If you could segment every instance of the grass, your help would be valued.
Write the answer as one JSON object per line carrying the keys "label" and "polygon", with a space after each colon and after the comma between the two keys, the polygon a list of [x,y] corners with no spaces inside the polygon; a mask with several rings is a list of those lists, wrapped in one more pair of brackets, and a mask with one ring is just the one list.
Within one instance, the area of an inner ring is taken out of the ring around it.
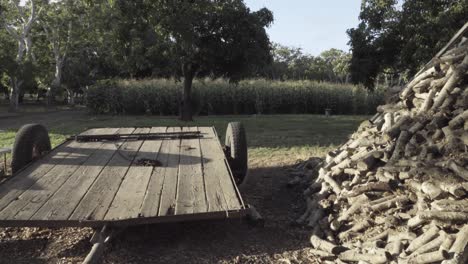
{"label": "grass", "polygon": [[215,116],[197,117],[193,123],[184,123],[172,117],[136,116],[125,115],[121,116],[99,115],[89,115],[81,111],[64,111],[60,112],[35,114],[23,113],[20,118],[8,118],[4,120],[9,122],[0,122],[0,148],[13,145],[16,130],[23,124],[37,122],[44,124],[49,130],[51,141],[54,146],[63,141],[67,137],[81,132],[89,128],[98,127],[145,126],[215,126],[223,143],[227,122],[240,121],[244,124],[247,134],[251,164],[260,163],[278,163],[286,160],[291,161],[298,159],[305,159],[312,156],[322,156],[332,149],[344,142],[347,138],[367,116],[335,116],[327,117],[319,115],[268,115],[246,116]]}

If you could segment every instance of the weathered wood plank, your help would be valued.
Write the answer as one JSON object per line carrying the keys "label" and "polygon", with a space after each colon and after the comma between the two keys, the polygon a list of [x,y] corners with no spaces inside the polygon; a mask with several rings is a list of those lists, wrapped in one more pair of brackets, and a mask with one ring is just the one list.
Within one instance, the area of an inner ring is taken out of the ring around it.
{"label": "weathered wood plank", "polygon": [[205,161],[204,166],[212,169],[214,171],[212,173],[218,177],[221,189],[225,197],[227,206],[231,210],[239,209],[241,206],[241,202],[237,194],[235,183],[232,178],[229,172],[228,164],[223,150],[214,128],[212,127],[207,129],[208,136],[206,140],[201,139],[201,144],[209,151],[203,151],[203,156]]}
{"label": "weathered wood plank", "polygon": [[[194,209],[194,213],[199,213],[208,211],[207,199],[205,181],[203,169],[203,157],[201,151],[200,139],[195,139],[194,144],[197,152],[193,155],[197,157],[195,161],[197,170],[194,176],[193,185],[195,192]],[[190,127],[190,131],[199,131],[198,127]]]}
{"label": "weathered wood plank", "polygon": [[[162,191],[166,169],[168,166],[169,158],[171,157],[170,152],[170,146],[177,140],[170,140],[164,139],[162,143],[157,159],[161,162],[161,166],[154,168],[150,178],[149,183],[146,190],[145,196],[142,203],[140,215],[144,217],[151,217],[158,216],[159,206],[160,204]],[[167,131],[172,133],[173,129],[172,128],[168,128]]]}
{"label": "weathered wood plank", "polygon": [[[91,128],[79,134],[80,135],[104,135],[109,133],[109,131],[117,131],[121,129],[128,129],[127,130],[132,128]],[[123,134],[125,133],[120,133],[119,131],[119,134]],[[111,134],[113,134],[112,132]]]}
{"label": "weathered wood plank", "polygon": [[[176,210],[175,214],[190,214],[196,212],[206,212],[205,191],[204,189],[200,147],[199,138],[194,139],[182,139],[180,146],[180,157],[178,177],[178,193],[177,197]],[[197,131],[188,127],[183,127],[183,131]]]}
{"label": "weathered wood plank", "polygon": [[0,210],[2,210],[9,204],[24,192],[37,182],[36,181],[46,174],[51,170],[57,165],[61,163],[70,153],[62,151],[62,149],[67,148],[72,148],[76,146],[76,142],[71,141],[65,143],[60,147],[53,150],[39,161],[36,161],[24,170],[14,176],[14,177],[0,185]]}
{"label": "weathered wood plank", "polygon": [[[68,219],[68,218],[74,210],[91,185],[115,153],[115,151],[124,143],[121,141],[114,142],[112,141],[105,141],[88,159],[86,162],[81,165],[78,169],[48,201],[29,219],[34,220],[53,220]],[[131,133],[135,128],[122,128],[120,129],[114,129],[117,134],[122,134]],[[105,131],[96,131],[101,134]],[[110,129],[107,133],[112,133]],[[87,135],[91,135],[91,132]]]}
{"label": "weathered wood plank", "polygon": [[[135,218],[139,217],[140,211],[150,178],[155,167],[151,166],[146,166],[137,162],[145,159],[148,160],[154,160],[158,158],[158,154],[163,140],[145,140],[135,158],[133,163],[130,167],[107,213],[104,219],[107,220],[113,220]],[[150,133],[160,133],[166,131],[166,127],[152,127]]]}
{"label": "weathered wood plank", "polygon": [[[70,148],[64,148],[63,151],[69,151],[70,153],[61,163],[57,165],[45,175],[42,177],[25,192],[19,196],[16,200],[12,201],[9,205],[0,212],[0,218],[4,218],[22,220],[28,220],[68,179],[90,156],[98,148],[102,145],[102,142],[88,142],[76,144],[76,147]],[[113,129],[107,132],[117,132]]]}
{"label": "weathered wood plank", "polygon": [[[126,140],[99,175],[98,177],[76,208],[69,219],[72,220],[102,220],[107,212],[108,208],[116,193],[135,156],[142,145],[142,141],[130,141]],[[138,128],[133,131],[133,133],[149,133],[149,128]]]}
{"label": "weathered wood plank", "polygon": [[[168,139],[169,146],[168,155],[169,155],[164,175],[164,179],[162,185],[161,196],[158,211],[158,216],[174,215],[175,211],[177,195],[177,190],[178,174],[180,145],[181,139]],[[172,127],[170,132],[179,132],[182,130],[178,127]]]}
{"label": "weathered wood plank", "polygon": [[219,174],[227,173],[226,169],[222,165],[220,158],[222,158],[225,156],[220,157],[216,157],[214,153],[219,145],[213,144],[213,140],[219,140],[215,138],[210,127],[199,127],[199,129],[204,136],[200,139],[201,154],[203,163],[203,173],[205,181],[206,192],[208,208],[208,211],[223,211],[231,209],[228,205],[226,201],[220,181]]}

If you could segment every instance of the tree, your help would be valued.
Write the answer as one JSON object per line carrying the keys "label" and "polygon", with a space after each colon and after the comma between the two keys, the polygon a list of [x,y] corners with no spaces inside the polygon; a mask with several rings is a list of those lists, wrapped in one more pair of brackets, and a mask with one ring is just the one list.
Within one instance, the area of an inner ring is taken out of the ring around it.
{"label": "tree", "polygon": [[399,74],[414,75],[423,64],[432,58],[465,22],[468,15],[468,1],[450,0],[405,0],[401,1],[393,0],[363,0],[360,15],[360,22],[358,26],[347,31],[350,38],[349,42],[352,52],[350,69],[352,82],[357,83],[362,83],[367,87],[372,89],[379,74],[384,73],[392,75]]}
{"label": "tree", "polygon": [[[45,33],[47,39],[50,44],[50,48],[53,55],[55,66],[54,77],[52,82],[47,91],[47,100],[48,104],[51,104],[54,93],[61,87],[62,83],[63,68],[65,60],[67,56],[72,39],[72,34],[73,26],[77,27],[76,18],[78,11],[75,7],[73,0],[65,0],[64,1],[54,2],[49,4],[46,9],[46,12],[40,22]],[[69,101],[73,104],[74,97],[71,90],[67,89]]]}
{"label": "tree", "polygon": [[23,6],[20,5],[20,0],[7,1],[8,4],[0,7],[0,22],[9,34],[17,43],[16,66],[14,73],[11,73],[10,77],[11,81],[10,104],[10,111],[16,111],[18,108],[19,98],[21,91],[21,87],[24,82],[24,80],[20,77],[28,72],[30,63],[35,61],[35,57],[32,48],[32,40],[31,31],[34,24],[39,17],[42,10],[42,8],[37,9],[37,4],[35,0],[30,0]]}
{"label": "tree", "polygon": [[183,1],[161,0],[153,3],[157,11],[153,19],[157,27],[168,36],[172,43],[171,54],[180,66],[179,72],[183,77],[184,81],[183,96],[181,106],[181,119],[185,121],[192,121],[191,97],[192,83],[195,76],[204,75],[215,77],[226,77],[232,81],[236,81],[263,66],[268,64],[271,60],[271,46],[265,28],[273,22],[273,15],[268,9],[264,8],[256,12],[252,12],[247,8],[242,0],[216,0]]}

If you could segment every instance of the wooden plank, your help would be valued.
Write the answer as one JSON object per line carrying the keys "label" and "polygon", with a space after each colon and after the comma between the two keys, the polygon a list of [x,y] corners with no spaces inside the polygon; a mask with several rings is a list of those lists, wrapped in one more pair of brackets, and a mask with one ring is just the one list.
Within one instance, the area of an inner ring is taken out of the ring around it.
{"label": "wooden plank", "polygon": [[[80,135],[102,135],[109,134],[109,132],[110,131],[118,131],[122,129],[126,129],[126,131],[130,131],[128,130],[133,128],[91,128],[79,134]],[[126,133],[120,132],[118,133],[120,134],[124,134]],[[114,134],[115,133],[110,133],[110,134]]]}
{"label": "wooden plank", "polygon": [[[89,158],[86,162],[81,165],[78,169],[50,199],[29,219],[34,220],[57,220],[68,219],[68,218],[99,174],[113,156],[115,152],[123,143],[122,141],[105,141]],[[123,128],[119,129],[115,129],[117,134],[130,133],[135,129],[133,128]],[[95,130],[94,132],[100,133]]]}
{"label": "wooden plank", "polygon": [[198,140],[200,140],[200,147],[203,166],[202,166],[205,183],[205,189],[207,200],[207,209],[209,212],[218,211],[222,211],[229,210],[223,192],[221,188],[220,182],[217,174],[220,173],[220,167],[216,160],[213,160],[213,155],[209,153],[213,151],[213,144],[207,144],[213,140],[212,138],[211,128],[207,127],[199,127],[199,129],[204,136]]}
{"label": "wooden plank", "polygon": [[[161,149],[158,154],[158,159],[161,163],[161,166],[154,168],[149,181],[143,201],[140,214],[143,217],[151,217],[158,216],[159,207],[160,203],[166,169],[168,166],[169,158],[171,157],[170,152],[170,146],[173,145],[172,140],[166,140],[168,139],[162,141]],[[167,131],[173,131],[173,128],[168,128]]]}
{"label": "wooden plank", "polygon": [[203,166],[206,184],[208,201],[210,209],[220,207],[225,210],[235,210],[241,208],[241,203],[237,195],[234,183],[227,167],[224,154],[218,138],[214,130],[214,127],[202,127],[198,129],[203,133],[204,137],[200,139],[203,161]]}
{"label": "wooden plank", "polygon": [[[138,140],[139,141],[125,141],[100,174],[76,208],[69,219],[72,220],[102,220],[107,212],[108,208],[116,193],[136,154],[142,145],[142,141]],[[149,133],[149,128],[136,128],[133,133]]]}
{"label": "wooden plank", "polygon": [[[168,155],[169,155],[165,171],[162,185],[161,196],[158,211],[158,216],[174,215],[175,211],[177,195],[178,169],[179,165],[179,161],[180,139],[171,139],[167,140],[169,144]],[[173,127],[167,132],[179,132],[182,130],[178,127]]]}
{"label": "wooden plank", "polygon": [[[104,219],[107,220],[119,220],[139,217],[140,211],[150,178],[154,169],[161,166],[155,167],[138,164],[138,161],[144,159],[153,160],[158,159],[158,154],[163,140],[145,140],[135,158],[135,162],[131,166],[124,179]],[[166,127],[152,127],[150,133],[160,133],[166,131]]]}
{"label": "wooden plank", "polygon": [[75,147],[77,143],[73,141],[69,141],[63,145],[53,150],[40,160],[36,161],[24,170],[17,174],[7,181],[0,185],[0,210],[4,209],[9,204],[20,196],[24,192],[37,182],[36,181],[46,174],[65,159],[70,153],[62,150]]}
{"label": "wooden plank", "polygon": [[[40,209],[45,202],[57,191],[80,166],[83,163],[87,160],[94,151],[102,145],[102,142],[87,142],[85,143],[78,143],[74,148],[64,148],[63,151],[69,151],[70,153],[61,163],[57,165],[45,175],[42,177],[25,192],[19,196],[16,200],[12,201],[9,205],[0,212],[0,218],[16,219],[21,220],[27,220],[36,212]],[[107,132],[116,132],[116,129],[111,129]]]}
{"label": "wooden plank", "polygon": [[[175,214],[188,214],[202,212],[206,212],[207,210],[205,194],[200,146],[200,142],[198,138],[194,139],[182,139],[180,149],[180,157],[178,177],[178,193],[177,197],[176,210]],[[197,127],[183,127],[183,131],[197,131]]]}

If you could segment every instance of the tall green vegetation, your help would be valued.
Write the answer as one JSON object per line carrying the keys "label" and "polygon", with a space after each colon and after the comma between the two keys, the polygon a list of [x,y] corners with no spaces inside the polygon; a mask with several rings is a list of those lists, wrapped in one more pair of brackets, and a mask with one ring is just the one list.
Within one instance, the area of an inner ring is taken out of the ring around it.
{"label": "tall green vegetation", "polygon": [[[244,80],[234,84],[222,79],[196,79],[193,84],[193,94],[192,103],[195,115],[210,115],[219,114],[223,115],[240,114],[299,114],[303,113],[316,114],[323,114],[326,108],[330,108],[333,114],[372,114],[378,105],[383,102],[383,91],[370,92],[362,87],[344,84],[310,81],[286,81],[282,82],[259,79]],[[178,114],[182,83],[167,79],[149,79],[145,80],[117,80],[100,82],[88,89],[87,106],[93,113],[173,115]]]}
{"label": "tall green vegetation", "polygon": [[394,0],[363,0],[359,18],[360,22],[357,27],[348,30],[352,54],[350,69],[352,81],[356,83],[362,83],[367,87],[372,88],[379,74],[384,73],[393,77],[413,76],[423,64],[430,60],[448,41],[458,29],[462,27],[468,17],[468,1],[464,0],[404,0],[400,1]]}

